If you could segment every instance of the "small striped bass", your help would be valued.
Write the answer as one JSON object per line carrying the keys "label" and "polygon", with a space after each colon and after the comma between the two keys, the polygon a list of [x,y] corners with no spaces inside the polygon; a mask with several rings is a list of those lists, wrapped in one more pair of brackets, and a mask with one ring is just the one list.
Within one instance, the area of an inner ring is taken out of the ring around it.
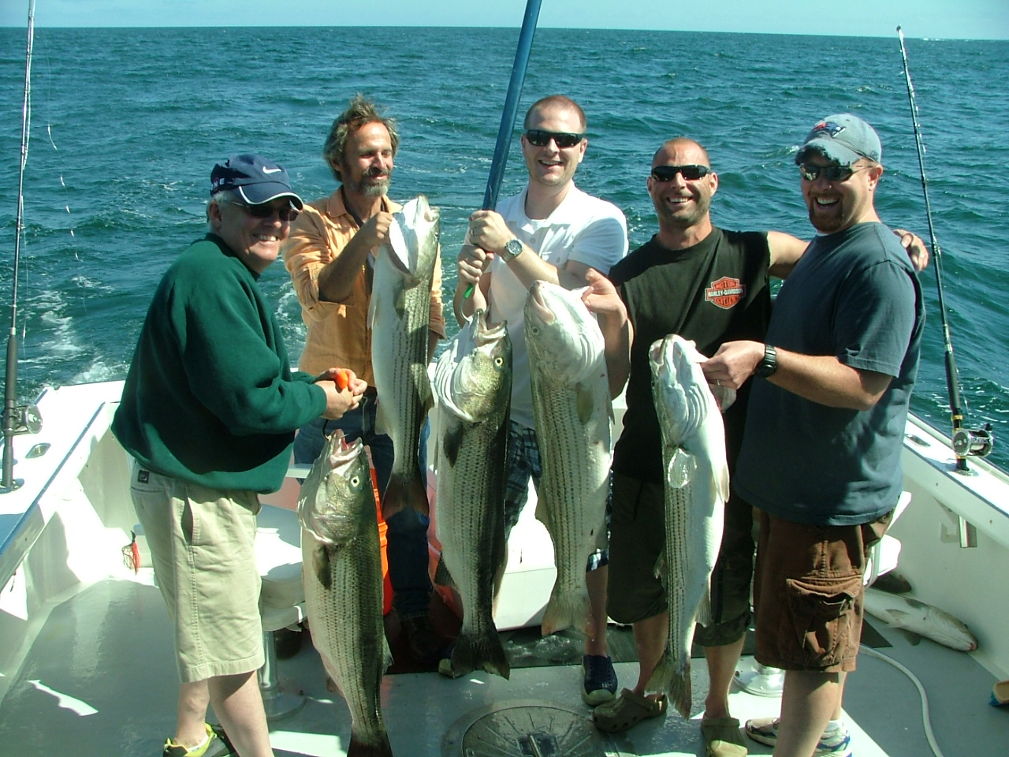
{"label": "small striped bass", "polygon": [[729,477],[726,459],[723,419],[699,365],[705,360],[692,343],[674,334],[652,343],[649,355],[652,374],[653,397],[661,429],[663,461],[665,468],[665,548],[656,570],[666,591],[669,626],[666,650],[647,684],[649,689],[666,692],[681,715],[689,718],[691,702],[690,653],[695,621],[707,623],[709,579],[717,558],[723,529],[724,505],[729,495]]}
{"label": "small striped bass", "polygon": [[866,588],[864,592],[864,610],[894,628],[901,629],[930,639],[938,643],[959,651],[975,651],[979,643],[964,623],[947,612],[909,596],[894,594],[873,588]]}

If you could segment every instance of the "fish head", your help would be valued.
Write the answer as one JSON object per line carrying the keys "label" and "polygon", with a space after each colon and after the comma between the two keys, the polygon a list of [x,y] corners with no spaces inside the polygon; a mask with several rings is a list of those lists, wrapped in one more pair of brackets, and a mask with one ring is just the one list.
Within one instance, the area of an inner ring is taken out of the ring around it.
{"label": "fish head", "polygon": [[430,205],[425,195],[419,195],[403,205],[401,210],[394,214],[394,222],[390,226],[388,243],[386,247],[391,262],[404,276],[422,276],[432,267],[439,251],[440,210]]}
{"label": "fish head", "polygon": [[523,311],[524,333],[527,349],[539,373],[548,373],[558,383],[578,383],[599,369],[603,361],[604,340],[596,318],[587,308],[581,298],[581,290],[569,290],[559,285],[537,280],[530,288]]}
{"label": "fish head", "polygon": [[303,527],[312,533],[321,542],[333,545],[345,543],[355,537],[363,520],[361,516],[367,507],[374,508],[374,496],[367,453],[360,438],[348,443],[342,431],[337,429],[327,440],[302,485],[298,502],[299,518]]}
{"label": "fish head", "polygon": [[696,433],[708,412],[719,413],[700,367],[705,358],[696,348],[694,343],[675,334],[670,334],[652,344],[649,351],[649,358],[652,374],[653,397],[660,422],[669,438],[681,446]]}
{"label": "fish head", "polygon": [[475,423],[507,413],[512,377],[512,347],[506,323],[488,324],[486,311],[477,310],[455,338],[451,347],[442,354],[436,367],[432,387],[439,402],[450,408],[453,413],[466,421]]}

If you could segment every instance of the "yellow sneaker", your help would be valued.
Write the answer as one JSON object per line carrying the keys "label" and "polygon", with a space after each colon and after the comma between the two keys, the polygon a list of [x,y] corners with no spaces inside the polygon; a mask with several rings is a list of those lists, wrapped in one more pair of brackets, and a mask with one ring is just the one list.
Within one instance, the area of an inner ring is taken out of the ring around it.
{"label": "yellow sneaker", "polygon": [[171,739],[166,739],[163,752],[163,757],[220,757],[231,754],[230,746],[222,731],[219,737],[217,729],[209,724],[204,723],[206,736],[200,744],[191,748],[178,744]]}

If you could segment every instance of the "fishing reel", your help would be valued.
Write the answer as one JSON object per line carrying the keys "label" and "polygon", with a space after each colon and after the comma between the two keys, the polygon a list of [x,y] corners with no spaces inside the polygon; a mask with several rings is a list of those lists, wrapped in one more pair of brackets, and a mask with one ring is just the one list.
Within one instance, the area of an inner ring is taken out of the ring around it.
{"label": "fishing reel", "polygon": [[991,423],[986,423],[983,429],[955,429],[952,438],[952,447],[956,457],[963,458],[971,456],[976,457],[987,457],[991,452],[994,445],[994,439]]}
{"label": "fishing reel", "polygon": [[5,431],[8,427],[12,435],[17,435],[29,433],[34,434],[38,433],[41,429],[42,425],[42,418],[37,406],[33,404],[13,407],[10,413],[9,426],[7,426],[8,418],[4,417],[5,425]]}

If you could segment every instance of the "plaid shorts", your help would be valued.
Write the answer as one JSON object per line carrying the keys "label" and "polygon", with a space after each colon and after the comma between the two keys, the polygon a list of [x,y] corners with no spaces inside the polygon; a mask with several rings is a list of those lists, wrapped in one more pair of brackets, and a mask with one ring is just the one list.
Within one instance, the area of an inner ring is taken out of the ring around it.
{"label": "plaid shorts", "polygon": [[[517,522],[528,500],[528,490],[530,478],[538,491],[542,470],[540,454],[534,430],[510,420],[508,447],[506,455],[506,473],[504,510],[506,539]],[[606,508],[606,528],[602,529],[597,540],[596,548],[588,557],[586,570],[591,571],[608,564],[607,536],[610,513],[610,497],[608,496]]]}

